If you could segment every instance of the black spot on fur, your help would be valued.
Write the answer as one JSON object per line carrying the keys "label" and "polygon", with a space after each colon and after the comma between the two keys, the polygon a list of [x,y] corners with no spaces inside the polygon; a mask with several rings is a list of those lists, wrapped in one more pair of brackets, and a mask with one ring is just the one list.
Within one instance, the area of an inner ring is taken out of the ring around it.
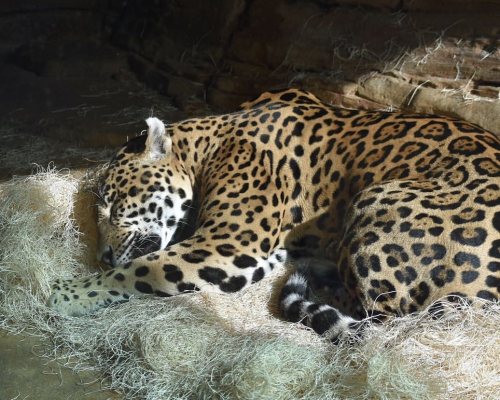
{"label": "black spot on fur", "polygon": [[376,198],[374,197],[370,197],[372,198],[364,199],[362,200],[357,203],[356,206],[358,209],[362,209],[369,206],[375,202],[376,200]]}
{"label": "black spot on fur", "polygon": [[142,281],[136,281],[134,287],[135,285],[135,289],[142,293],[148,294],[152,294],[153,293],[153,289],[151,285],[149,283]]}
{"label": "black spot on fur", "polygon": [[475,227],[473,235],[469,235],[465,228],[457,228],[452,231],[450,236],[452,240],[457,242],[463,245],[475,246],[476,247],[481,245],[485,242],[487,235],[486,229]]}
{"label": "black spot on fur", "polygon": [[500,279],[497,277],[491,275],[487,276],[487,277],[485,282],[487,286],[494,288],[498,291],[496,292],[500,292]]}
{"label": "black spot on fur", "polygon": [[428,231],[432,236],[436,237],[440,235],[444,230],[444,228],[442,227],[431,227],[433,228],[429,228]]}
{"label": "black spot on fur", "polygon": [[448,147],[450,153],[461,154],[459,155],[469,156],[484,153],[485,147],[481,143],[468,136],[464,136],[455,139],[451,141]]}
{"label": "black spot on fur", "polygon": [[389,280],[385,279],[380,280],[376,279],[371,279],[370,283],[373,288],[368,290],[368,294],[374,301],[378,301],[383,302],[396,297],[396,288]]}
{"label": "black spot on fur", "polygon": [[498,231],[496,232],[500,232],[500,211],[497,211],[494,216],[493,221],[493,227]]}
{"label": "black spot on fur", "polygon": [[243,276],[231,276],[227,281],[223,282],[221,282],[219,286],[222,291],[224,292],[231,293],[236,292],[242,289],[247,283],[247,279]]}
{"label": "black spot on fur", "polygon": [[416,288],[412,288],[409,293],[411,298],[412,298],[421,306],[423,305],[428,298],[430,293],[430,289],[427,283],[422,281],[419,284]]}
{"label": "black spot on fur", "polygon": [[146,276],[149,272],[149,268],[146,266],[140,266],[142,267],[138,267],[135,271],[135,276],[140,277]]}
{"label": "black spot on fur", "polygon": [[296,182],[292,193],[292,199],[294,200],[301,194],[302,188],[300,183],[298,182]]}
{"label": "black spot on fur", "polygon": [[369,271],[368,267],[366,264],[363,256],[358,256],[355,261],[356,270],[360,277],[364,278],[368,277]]}
{"label": "black spot on fur", "polygon": [[412,211],[410,208],[403,206],[397,208],[397,211],[400,217],[401,218],[405,218],[409,216],[410,215]]}
{"label": "black spot on fur", "polygon": [[413,238],[423,238],[425,235],[425,231],[421,229],[410,229],[408,233],[409,236]]}
{"label": "black spot on fur", "polygon": [[497,300],[497,296],[493,295],[494,294],[489,291],[485,290],[481,290],[477,292],[477,297],[482,298],[486,300],[492,301],[496,301]]}
{"label": "black spot on fur", "polygon": [[290,158],[289,164],[292,171],[293,177],[296,180],[300,179],[301,173],[300,169],[296,160],[292,158],[291,160]]}
{"label": "black spot on fur", "polygon": [[182,282],[177,285],[177,288],[180,293],[186,292],[190,291],[190,292],[194,291],[198,291],[200,290],[195,284],[191,283],[186,283]]}
{"label": "black spot on fur", "polygon": [[479,274],[477,271],[471,270],[467,270],[469,271],[462,271],[461,275],[462,277],[462,281],[464,284],[468,284],[473,282],[474,281],[478,278]]}
{"label": "black spot on fur", "polygon": [[282,100],[286,102],[289,102],[293,100],[297,96],[296,93],[292,92],[286,92],[280,96],[280,100]]}
{"label": "black spot on fur", "polygon": [[263,218],[260,223],[260,225],[263,229],[266,233],[267,232],[271,231],[271,227],[268,222],[267,218]]}
{"label": "black spot on fur", "polygon": [[488,253],[489,256],[500,259],[500,239],[496,240],[493,240],[492,245]]}
{"label": "black spot on fur", "polygon": [[453,260],[456,265],[461,266],[465,264],[473,267],[474,268],[479,268],[480,266],[480,259],[475,255],[470,253],[462,252],[458,252],[455,256]]}
{"label": "black spot on fur", "polygon": [[236,247],[231,244],[226,244],[228,243],[216,246],[216,250],[220,255],[224,257],[228,257],[233,256],[236,251]]}
{"label": "black spot on fur", "polygon": [[129,189],[128,194],[131,198],[132,197],[136,196],[138,192],[138,188],[135,186],[133,186]]}
{"label": "black spot on fur", "polygon": [[376,255],[371,255],[369,259],[370,266],[373,271],[376,272],[380,272],[381,270],[380,258]]}
{"label": "black spot on fur", "polygon": [[205,261],[207,257],[208,257],[213,254],[212,253],[208,251],[201,249],[196,249],[192,251],[192,252],[184,254],[183,253],[181,257],[186,261],[190,263],[200,263]]}
{"label": "black spot on fur", "polygon": [[125,276],[122,274],[121,273],[117,273],[114,277],[114,279],[115,279],[119,281],[123,281],[125,280]]}
{"label": "black spot on fur", "polygon": [[258,281],[262,280],[265,274],[264,275],[264,270],[261,266],[254,271],[254,272],[252,276],[252,283],[258,282]]}
{"label": "black spot on fur", "polygon": [[176,283],[177,282],[181,281],[183,278],[183,273],[176,265],[170,264],[164,264],[162,268],[165,273],[164,277],[167,281]]}
{"label": "black spot on fur", "polygon": [[176,218],[173,216],[172,216],[167,219],[166,224],[167,227],[171,227],[175,225],[176,223]]}
{"label": "black spot on fur", "polygon": [[294,127],[292,131],[292,135],[297,136],[301,136],[304,128],[304,123],[300,122],[297,122]]}
{"label": "black spot on fur", "polygon": [[430,271],[430,275],[432,280],[437,287],[442,287],[447,283],[448,283],[452,282],[455,277],[455,271],[442,265],[439,265],[435,267]]}
{"label": "black spot on fur", "polygon": [[421,203],[424,208],[433,209],[446,210],[450,210],[454,209],[458,207],[468,198],[468,194],[464,194],[459,198],[454,201],[446,199],[447,193],[442,193],[437,195],[435,199],[427,200],[422,200]]}
{"label": "black spot on fur", "polygon": [[199,270],[198,273],[200,278],[210,283],[215,284],[220,284],[223,280],[227,278],[227,274],[223,269],[211,267],[207,266]]}
{"label": "black spot on fur", "polygon": [[494,272],[499,272],[500,270],[500,262],[490,262],[487,267],[489,271]]}
{"label": "black spot on fur", "polygon": [[297,145],[296,147],[295,145],[294,152],[297,157],[302,157],[304,153],[304,149],[303,149],[302,145]]}
{"label": "black spot on fur", "polygon": [[250,256],[243,254],[244,255],[236,256],[234,259],[233,263],[236,267],[241,268],[248,268],[255,267],[257,264],[257,260],[254,258]]}
{"label": "black spot on fur", "polygon": [[479,209],[477,210],[473,210],[472,208],[468,207],[462,210],[462,214],[453,215],[451,219],[453,223],[458,225],[460,224],[464,224],[474,222],[478,222],[483,221],[485,217],[485,213],[484,211]]}
{"label": "black spot on fur", "polygon": [[261,241],[260,245],[260,249],[265,253],[267,253],[269,252],[271,248],[270,240],[269,238],[265,238]]}
{"label": "black spot on fur", "polygon": [[166,197],[164,200],[165,204],[170,208],[173,208],[174,205],[173,202],[170,197]]}
{"label": "black spot on fur", "polygon": [[451,131],[449,128],[448,123],[434,121],[430,121],[424,125],[415,133],[415,137],[421,137],[434,140],[440,142],[442,141],[451,135]]}
{"label": "black spot on fur", "polygon": [[471,161],[474,165],[476,170],[480,175],[484,175],[492,177],[500,177],[500,165],[494,161],[488,158],[478,158]]}
{"label": "black spot on fur", "polygon": [[408,285],[414,281],[417,277],[417,273],[415,269],[414,268],[410,266],[406,266],[405,268],[397,271],[396,270],[394,275],[399,282]]}

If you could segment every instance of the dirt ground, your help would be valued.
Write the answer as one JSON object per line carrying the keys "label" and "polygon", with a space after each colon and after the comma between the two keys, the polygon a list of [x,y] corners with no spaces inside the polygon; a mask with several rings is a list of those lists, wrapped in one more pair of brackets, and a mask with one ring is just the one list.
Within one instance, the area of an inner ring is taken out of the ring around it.
{"label": "dirt ground", "polygon": [[63,399],[68,400],[88,399],[93,400],[114,400],[122,398],[119,394],[109,391],[103,391],[97,376],[90,373],[84,374],[75,374],[69,369],[55,362],[46,360],[38,355],[39,350],[43,345],[39,339],[20,335],[15,336],[0,332],[0,363],[4,366],[0,371],[0,398],[8,400],[12,399],[55,400]]}

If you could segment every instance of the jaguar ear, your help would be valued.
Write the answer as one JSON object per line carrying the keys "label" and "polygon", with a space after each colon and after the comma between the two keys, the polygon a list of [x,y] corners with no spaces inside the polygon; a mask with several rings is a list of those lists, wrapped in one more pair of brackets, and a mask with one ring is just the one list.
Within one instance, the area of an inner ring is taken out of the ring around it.
{"label": "jaguar ear", "polygon": [[155,117],[151,117],[146,120],[148,127],[147,137],[145,145],[145,153],[147,157],[154,160],[158,160],[163,158],[170,154],[172,145],[172,141],[169,135],[165,132],[165,127],[162,121]]}

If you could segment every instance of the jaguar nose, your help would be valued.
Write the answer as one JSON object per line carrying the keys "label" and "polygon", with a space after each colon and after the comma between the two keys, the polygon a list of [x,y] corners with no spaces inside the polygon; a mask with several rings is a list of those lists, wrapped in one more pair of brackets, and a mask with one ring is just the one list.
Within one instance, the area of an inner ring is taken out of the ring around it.
{"label": "jaguar nose", "polygon": [[115,266],[115,260],[112,247],[111,246],[107,246],[109,247],[104,251],[103,252],[101,257],[101,261],[111,266]]}

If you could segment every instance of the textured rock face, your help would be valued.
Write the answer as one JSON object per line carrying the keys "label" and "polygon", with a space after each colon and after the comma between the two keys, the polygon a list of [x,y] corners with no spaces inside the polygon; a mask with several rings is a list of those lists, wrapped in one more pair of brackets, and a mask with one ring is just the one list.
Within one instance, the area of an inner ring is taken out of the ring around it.
{"label": "textured rock face", "polygon": [[214,106],[224,109],[233,109],[240,102],[266,89],[292,85],[312,90],[325,100],[349,107],[376,109],[399,109],[450,114],[466,118],[496,132],[500,131],[499,106],[500,56],[497,50],[499,1],[493,0],[439,2],[422,0],[319,0],[315,1],[219,0],[208,3],[186,0],[180,4],[169,3],[157,6],[155,2],[143,2],[138,11],[131,6],[122,11],[127,17],[115,21],[116,42],[131,51],[134,69],[142,79],[176,97],[203,96]]}
{"label": "textured rock face", "polygon": [[[445,2],[432,0],[259,0],[106,1],[51,0],[43,3],[34,1],[17,2],[5,1],[0,6],[0,35],[5,38],[0,45],[0,61],[6,60],[39,76],[72,78],[84,76],[94,79],[113,77],[124,82],[130,81],[130,72],[157,92],[172,97],[175,105],[189,115],[195,113],[207,101],[214,109],[233,110],[239,103],[268,89],[287,86],[295,86],[310,90],[326,101],[348,107],[375,109],[401,109],[459,116],[500,133],[500,53],[498,49],[500,0],[450,0]],[[118,49],[121,55],[118,62],[108,54],[110,45]],[[88,55],[82,63],[79,58],[82,53]]]}

